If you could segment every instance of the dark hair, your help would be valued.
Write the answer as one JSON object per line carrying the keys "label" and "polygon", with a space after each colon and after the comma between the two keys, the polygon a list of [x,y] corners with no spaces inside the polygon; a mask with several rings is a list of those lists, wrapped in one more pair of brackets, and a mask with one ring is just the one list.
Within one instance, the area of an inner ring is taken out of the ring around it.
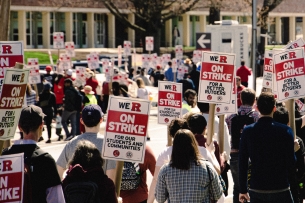
{"label": "dark hair", "polygon": [[262,92],[258,98],[257,103],[257,107],[259,111],[262,115],[267,115],[271,114],[273,109],[275,106],[276,102],[273,94],[269,92]]}
{"label": "dark hair", "polygon": [[289,123],[289,119],[288,110],[284,107],[277,107],[277,108],[273,115],[273,119],[277,122],[281,123],[285,125],[287,125]]}
{"label": "dark hair", "polygon": [[72,87],[73,82],[71,78],[66,78],[64,81],[64,83],[69,83]]}
{"label": "dark hair", "polygon": [[193,161],[197,162],[200,158],[201,157],[198,149],[198,145],[193,134],[190,130],[184,129],[180,129],[176,134],[174,139],[172,152],[171,157],[170,166],[174,168],[185,170],[186,170],[190,169],[190,165],[192,161]]}
{"label": "dark hair", "polygon": [[160,80],[163,81],[165,77],[165,75],[161,73],[159,77]]}
{"label": "dark hair", "polygon": [[119,96],[120,94],[120,84],[117,82],[112,82],[112,87],[113,95],[115,96]]}
{"label": "dark hair", "polygon": [[243,66],[245,65],[245,61],[243,59],[241,62],[242,67]]}
{"label": "dark hair", "polygon": [[202,134],[207,125],[207,122],[203,115],[198,113],[190,113],[187,118],[187,122],[189,127],[192,132],[192,133],[197,134]]}
{"label": "dark hair", "polygon": [[246,88],[242,90],[241,95],[241,101],[243,105],[246,105],[253,106],[253,105],[255,101],[256,94],[254,90],[249,88]]}
{"label": "dark hair", "polygon": [[180,118],[176,118],[172,120],[169,125],[169,132],[170,136],[174,138],[175,135],[178,130],[183,129],[189,129],[187,123],[185,119]]}
{"label": "dark hair", "polygon": [[137,69],[136,74],[140,74],[140,70],[138,70]]}
{"label": "dark hair", "polygon": [[200,112],[205,113],[205,112],[209,112],[209,103],[199,102],[197,102],[197,107],[199,108]]}
{"label": "dark hair", "polygon": [[123,96],[125,97],[129,97],[128,94],[128,89],[127,85],[123,84],[118,85],[120,86],[120,90],[121,90]]}
{"label": "dark hair", "polygon": [[170,62],[169,60],[168,65],[171,66],[172,64],[171,60]]}
{"label": "dark hair", "polygon": [[184,93],[184,97],[188,98],[190,94],[194,96],[198,95],[197,94],[196,91],[191,89],[187,89]]}
{"label": "dark hair", "polygon": [[63,79],[64,75],[59,73],[59,75],[58,73],[55,79],[55,84],[57,84],[58,85],[61,80],[62,77]]}
{"label": "dark hair", "polygon": [[80,140],[77,144],[76,149],[72,158],[69,162],[70,163],[68,164],[73,166],[77,164],[81,165],[84,168],[82,169],[87,169],[91,168],[100,167],[102,168],[104,161],[99,150],[97,148],[92,142],[85,140]]}

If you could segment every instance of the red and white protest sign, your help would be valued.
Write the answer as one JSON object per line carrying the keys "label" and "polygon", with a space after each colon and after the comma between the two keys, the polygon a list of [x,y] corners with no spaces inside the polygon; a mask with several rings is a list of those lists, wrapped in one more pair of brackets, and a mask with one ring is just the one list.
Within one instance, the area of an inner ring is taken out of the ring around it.
{"label": "red and white protest sign", "polygon": [[142,68],[148,68],[146,69],[150,68],[150,55],[148,54],[142,54]]}
{"label": "red and white protest sign", "polygon": [[184,77],[185,73],[188,73],[188,67],[183,65],[180,63],[179,62],[180,66],[179,64],[177,70],[178,70],[177,73],[177,78],[178,80],[182,80]]}
{"label": "red and white protest sign", "polygon": [[158,81],[158,124],[169,124],[173,119],[178,118],[182,116],[182,84],[180,83],[176,83],[164,81]]}
{"label": "red and white protest sign", "polygon": [[303,39],[302,38],[298,38],[298,39],[294,41],[287,44],[284,48],[285,49],[294,49],[300,47],[305,47],[305,43]]}
{"label": "red and white protest sign", "polygon": [[110,96],[109,98],[107,120],[103,145],[102,157],[106,159],[110,159],[123,161],[136,162],[143,163],[144,161],[146,138],[147,133],[150,109],[150,101],[129,98]]}
{"label": "red and white protest sign", "polygon": [[193,53],[193,61],[195,64],[201,61],[202,57],[202,51],[198,50],[194,50]]}
{"label": "red and white protest sign", "polygon": [[60,53],[59,63],[58,70],[59,68],[58,72],[62,73],[63,71],[71,68],[72,67],[71,58],[71,57],[64,53],[62,53],[61,55]]}
{"label": "red and white protest sign", "polygon": [[65,47],[64,44],[64,33],[62,32],[53,32],[53,48],[56,49],[63,49]]}
{"label": "red and white protest sign", "polygon": [[269,50],[265,50],[264,63],[263,81],[262,87],[263,86],[264,88],[268,88],[272,89],[273,81],[272,83],[273,75],[273,52]]}
{"label": "red and white protest sign", "polygon": [[29,75],[29,83],[32,84],[37,84],[41,83],[41,80],[39,71],[39,67],[38,58],[28,58],[27,61],[28,59],[27,68],[31,69],[30,70]]}
{"label": "red and white protest sign", "polygon": [[171,60],[172,64],[172,72],[175,73],[176,73],[179,65],[179,60],[178,60],[175,58],[174,58]]}
{"label": "red and white protest sign", "polygon": [[153,51],[154,49],[154,38],[150,36],[147,36],[145,39],[145,43],[146,41],[145,45],[146,51]]}
{"label": "red and white protest sign", "polygon": [[305,95],[304,64],[305,66],[304,55],[304,49],[300,47],[295,49],[282,51],[273,55],[274,68],[275,72],[275,84],[277,87],[277,94],[278,92],[277,98],[278,102],[286,101],[288,99],[304,97]]}
{"label": "red and white protest sign", "polygon": [[23,201],[23,188],[24,182],[23,184],[24,178],[24,156],[23,152],[18,154],[4,155],[0,156],[0,164],[1,168],[0,179],[0,203],[9,203],[7,202],[22,203]]}
{"label": "red and white protest sign", "polygon": [[182,59],[183,57],[183,46],[181,45],[176,45],[175,48],[175,57],[178,59]]}
{"label": "red and white protest sign", "polygon": [[99,68],[99,57],[97,53],[96,52],[92,52],[86,56],[87,60],[88,66],[89,69],[94,70],[98,68]]}
{"label": "red and white protest sign", "polygon": [[131,55],[131,41],[124,41],[124,55],[127,56]]}
{"label": "red and white protest sign", "polygon": [[15,134],[19,119],[23,103],[24,103],[24,99],[27,83],[28,83],[29,69],[15,69],[11,68],[6,70],[6,74],[4,79],[3,90],[0,99],[0,140],[4,140],[13,139]]}
{"label": "red and white protest sign", "polygon": [[171,61],[171,54],[162,54],[161,58],[162,66],[165,67],[167,66],[169,61]]}
{"label": "red and white protest sign", "polygon": [[83,86],[86,82],[86,74],[85,76],[86,71],[86,67],[78,66],[75,67],[76,71],[76,80],[82,81],[81,82]]}
{"label": "red and white protest sign", "polygon": [[65,42],[65,49],[67,56],[71,57],[75,57],[75,47],[74,42]]}
{"label": "red and white protest sign", "polygon": [[237,90],[235,76],[234,79],[234,83],[232,93],[232,99],[230,104],[217,104],[215,108],[215,115],[219,115],[232,114],[236,114],[238,110],[237,105]]}
{"label": "red and white protest sign", "polygon": [[150,62],[152,67],[155,68],[157,68],[155,67],[159,64],[157,63],[158,61],[157,62],[158,57],[157,53],[154,53],[150,55]]}
{"label": "red and white protest sign", "polygon": [[6,68],[10,68],[15,66],[16,62],[23,63],[23,58],[24,54],[23,49],[23,42],[19,41],[0,41],[0,85],[4,84],[3,83],[3,80]]}
{"label": "red and white protest sign", "polygon": [[110,70],[112,70],[113,73],[113,70],[111,68],[110,60],[108,59],[102,59],[102,62],[103,72],[105,75],[106,81],[109,82],[110,82]]}
{"label": "red and white protest sign", "polygon": [[203,52],[203,54],[200,75],[200,80],[198,96],[198,102],[217,103],[223,103],[230,104],[232,100],[233,82],[235,75],[235,54],[222,53],[210,52]]}

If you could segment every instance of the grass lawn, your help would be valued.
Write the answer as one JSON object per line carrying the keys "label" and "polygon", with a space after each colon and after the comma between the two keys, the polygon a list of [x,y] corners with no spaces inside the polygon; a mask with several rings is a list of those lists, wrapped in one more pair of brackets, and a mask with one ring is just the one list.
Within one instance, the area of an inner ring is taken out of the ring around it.
{"label": "grass lawn", "polygon": [[[48,53],[40,52],[29,51],[25,51],[24,54],[24,62],[27,63],[27,59],[30,58],[38,58],[38,60],[39,64],[50,64],[50,59]],[[53,62],[55,64],[58,58],[59,57],[55,54],[52,54]]]}
{"label": "grass lawn", "polygon": [[272,50],[274,48],[280,49],[281,48],[285,46],[286,45],[269,45],[265,46],[265,49],[268,50]]}

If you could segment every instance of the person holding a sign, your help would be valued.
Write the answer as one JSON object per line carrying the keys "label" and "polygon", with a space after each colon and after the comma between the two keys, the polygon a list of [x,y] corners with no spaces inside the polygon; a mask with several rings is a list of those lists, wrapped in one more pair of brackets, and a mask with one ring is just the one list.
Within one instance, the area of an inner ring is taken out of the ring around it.
{"label": "person holding a sign", "polygon": [[[63,203],[65,202],[63,193],[61,185],[61,180],[57,172],[55,162],[52,156],[48,153],[40,149],[37,143],[40,136],[41,138],[43,127],[43,120],[45,116],[41,108],[33,105],[30,105],[22,109],[18,125],[19,129],[23,132],[23,136],[24,136],[22,140],[15,140],[14,145],[11,147],[3,151],[2,155],[14,154],[19,153],[24,153],[24,158],[30,158],[30,160],[26,163],[30,163],[29,167],[33,170],[30,174],[31,183],[32,189],[26,188],[32,192],[32,202],[43,203],[43,202],[54,203]],[[35,154],[35,159],[33,155],[33,154]],[[30,195],[28,194],[22,194],[25,195]]]}
{"label": "person holding a sign", "polygon": [[[239,148],[239,182],[240,190],[239,201],[242,202],[251,198],[251,202],[279,202],[292,203],[293,201],[289,186],[289,174],[295,174],[295,168],[294,135],[291,128],[285,125],[278,123],[273,120],[273,114],[276,109],[276,102],[273,94],[269,92],[262,92],[257,101],[257,107],[262,117],[255,123],[244,128],[241,137]],[[251,161],[251,183],[248,194],[248,179],[249,158]]]}
{"label": "person holding a sign", "polygon": [[237,69],[236,75],[240,77],[241,79],[241,84],[245,86],[246,87],[248,87],[248,75],[249,77],[252,73],[251,69],[246,66],[245,65],[245,61],[242,60],[241,63],[241,67]]}
{"label": "person holding a sign", "polygon": [[[75,147],[77,146],[78,141],[83,140],[87,140],[93,143],[98,148],[101,153],[104,140],[103,136],[99,134],[100,126],[102,122],[103,118],[103,114],[101,108],[97,105],[89,105],[84,107],[82,111],[81,118],[81,122],[85,127],[85,133],[79,135],[70,141],[66,144],[57,161],[57,168],[61,178],[67,166],[68,162],[72,157],[75,151]],[[114,180],[114,176],[115,172],[116,162],[112,160],[106,160],[103,166],[103,170],[104,170],[110,179]]]}
{"label": "person holding a sign", "polygon": [[151,86],[151,84],[149,80],[145,75],[145,68],[141,68],[140,74],[136,76],[135,76],[133,80],[135,81],[139,78],[140,78],[145,82],[143,83],[147,86]]}
{"label": "person holding a sign", "polygon": [[172,66],[172,62],[170,60],[168,63],[169,68],[168,66],[168,68],[165,72],[165,76],[167,80],[168,81],[169,81],[173,82],[174,80],[174,75]]}
{"label": "person holding a sign", "polygon": [[203,160],[199,152],[197,143],[194,136],[191,131],[183,129],[177,132],[173,144],[173,148],[170,163],[165,164],[160,170],[157,183],[155,196],[158,202],[162,203],[169,199],[171,203],[184,202],[191,202],[196,203],[216,201],[222,197],[222,187],[217,173],[209,162]]}

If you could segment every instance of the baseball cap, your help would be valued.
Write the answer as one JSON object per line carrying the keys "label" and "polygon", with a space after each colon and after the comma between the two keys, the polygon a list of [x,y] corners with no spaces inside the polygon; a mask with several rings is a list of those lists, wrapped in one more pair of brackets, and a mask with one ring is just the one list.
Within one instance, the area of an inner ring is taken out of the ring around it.
{"label": "baseball cap", "polygon": [[50,66],[46,66],[45,70],[48,71],[52,71],[52,67]]}
{"label": "baseball cap", "polygon": [[103,117],[104,114],[103,113],[101,109],[98,105],[94,104],[90,104],[90,105],[85,106],[82,111],[82,119],[85,125],[85,126],[89,127],[93,127],[97,125]]}
{"label": "baseball cap", "polygon": [[156,69],[157,67],[157,70],[159,70],[161,69],[160,65],[157,65]]}
{"label": "baseball cap", "polygon": [[44,90],[50,90],[52,88],[52,84],[51,84],[48,82],[44,84]]}
{"label": "baseball cap", "polygon": [[66,69],[66,74],[70,76],[72,76],[72,71],[73,70],[69,69],[67,71]]}
{"label": "baseball cap", "polygon": [[28,129],[31,131],[37,130],[38,127],[42,124],[44,116],[46,116],[43,112],[41,108],[37,106],[33,105],[30,105],[22,109],[18,124],[23,130]]}

